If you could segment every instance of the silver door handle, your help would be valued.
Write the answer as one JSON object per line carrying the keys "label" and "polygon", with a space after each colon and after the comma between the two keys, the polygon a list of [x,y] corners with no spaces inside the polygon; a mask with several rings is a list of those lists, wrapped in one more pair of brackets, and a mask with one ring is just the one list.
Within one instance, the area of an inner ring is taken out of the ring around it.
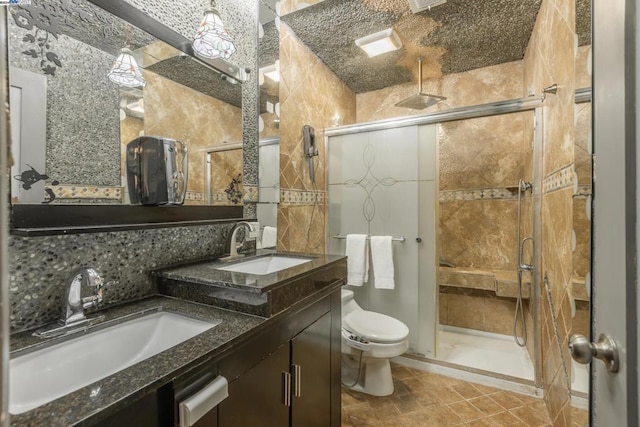
{"label": "silver door handle", "polygon": [[615,342],[612,337],[607,334],[601,334],[597,342],[593,343],[583,335],[577,334],[573,334],[569,340],[569,350],[573,359],[577,362],[583,364],[587,364],[591,362],[594,357],[604,362],[608,372],[615,373],[619,371],[619,353]]}
{"label": "silver door handle", "polygon": [[299,365],[294,364],[293,366],[294,370],[294,396],[297,397],[301,397],[301,366]]}
{"label": "silver door handle", "polygon": [[291,374],[288,372],[282,372],[283,378],[283,404],[288,407],[291,406]]}

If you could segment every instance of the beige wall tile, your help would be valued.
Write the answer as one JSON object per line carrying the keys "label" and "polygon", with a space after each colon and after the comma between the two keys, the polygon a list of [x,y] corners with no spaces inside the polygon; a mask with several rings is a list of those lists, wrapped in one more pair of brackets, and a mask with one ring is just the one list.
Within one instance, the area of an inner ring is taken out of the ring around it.
{"label": "beige wall tile", "polygon": [[472,201],[449,203],[441,203],[440,240],[440,258],[452,262],[458,267],[470,267],[485,270],[515,270],[516,260],[516,241],[517,203],[513,200],[476,200]]}
{"label": "beige wall tile", "polygon": [[591,45],[587,45],[585,46],[580,46],[577,53],[576,58],[576,64],[575,68],[576,74],[576,88],[592,87],[591,77],[588,70],[589,66],[588,67],[589,54],[591,49]]}
{"label": "beige wall tile", "polygon": [[471,296],[451,294],[448,297],[448,321],[449,325],[461,327],[481,330],[482,325],[484,325],[484,319],[485,309],[484,298],[480,298]]}
{"label": "beige wall tile", "polygon": [[573,198],[573,227],[576,237],[576,247],[573,253],[573,274],[575,278],[584,281],[586,274],[591,270],[591,223],[587,217],[586,211],[587,207],[587,198]]}
{"label": "beige wall tile", "polygon": [[445,110],[458,107],[517,98],[521,97],[522,80],[523,76],[521,61],[517,61],[469,71],[430,79],[426,73],[423,82],[423,92],[444,96],[448,99],[427,110],[414,110],[395,107],[396,103],[415,94],[417,84],[413,83],[405,84],[357,95],[357,119],[359,123],[395,117],[423,114],[427,111]]}
{"label": "beige wall tile", "polygon": [[[280,30],[280,47],[281,75],[280,90],[281,116],[286,117],[280,125],[280,186],[283,191],[291,189],[313,191],[326,191],[326,166],[323,129],[338,124],[350,124],[355,122],[356,112],[355,94],[342,82],[300,41],[284,23]],[[312,205],[289,205],[280,202],[278,216],[278,250],[320,253],[325,250],[325,222],[326,208],[324,204]],[[302,129],[305,124],[315,127],[319,152],[319,156],[315,158],[315,184],[311,181],[308,162],[304,154]],[[287,228],[281,230],[280,223]]]}
{"label": "beige wall tile", "polygon": [[[144,127],[146,135],[162,136],[179,140],[185,143],[189,151],[188,176],[187,191],[203,193],[205,189],[206,155],[202,149],[221,145],[227,142],[236,143],[242,141],[242,113],[240,109],[149,72],[143,72],[147,83],[144,92]],[[221,172],[217,180],[229,184],[234,176],[223,176],[222,172],[229,165],[222,165],[216,170]]]}
{"label": "beige wall tile", "polygon": [[511,335],[513,332],[513,322],[516,304],[514,299],[508,298],[485,298],[485,321],[483,330],[506,335]]}

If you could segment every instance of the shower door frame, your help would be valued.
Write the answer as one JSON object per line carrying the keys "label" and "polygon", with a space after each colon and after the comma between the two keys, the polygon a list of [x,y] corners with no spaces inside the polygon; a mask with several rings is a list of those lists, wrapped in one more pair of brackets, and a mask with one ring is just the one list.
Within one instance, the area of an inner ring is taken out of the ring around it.
{"label": "shower door frame", "polygon": [[[324,129],[325,154],[329,152],[329,137],[339,136],[397,128],[411,126],[433,125],[456,121],[529,111],[533,111],[534,121],[534,130],[532,151],[533,155],[533,236],[534,240],[533,261],[534,265],[533,278],[533,284],[540,284],[541,248],[539,244],[541,236],[541,200],[543,176],[542,161],[543,121],[543,110],[544,96],[531,96],[529,97],[463,107],[419,115],[401,117]],[[532,311],[534,338],[534,369],[535,377],[532,385],[538,388],[543,387],[542,374],[541,335],[540,324],[540,286],[532,286],[531,301],[536,309]],[[326,244],[325,251],[328,250],[330,235],[328,227],[325,227],[326,233]],[[435,206],[435,220],[439,223],[439,208]],[[438,268],[436,268],[436,283],[439,283]],[[531,383],[527,380],[522,380],[526,385]],[[436,241],[436,249],[440,243]],[[438,187],[435,192],[440,192]]]}

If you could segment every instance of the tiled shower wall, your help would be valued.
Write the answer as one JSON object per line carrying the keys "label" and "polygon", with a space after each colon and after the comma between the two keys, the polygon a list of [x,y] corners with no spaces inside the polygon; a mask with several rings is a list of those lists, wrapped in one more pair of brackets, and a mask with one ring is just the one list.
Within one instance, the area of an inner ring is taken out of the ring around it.
{"label": "tiled shower wall", "polygon": [[543,190],[534,197],[541,197],[541,236],[542,260],[541,275],[545,280],[537,285],[540,289],[541,338],[543,367],[542,375],[545,388],[545,402],[554,426],[571,426],[570,387],[570,358],[567,348],[568,338],[571,328],[571,299],[573,268],[572,239],[575,145],[574,118],[575,66],[575,0],[544,0],[525,57],[525,79],[524,94],[532,90],[536,93],[555,83],[559,88],[557,94],[546,97],[544,112],[544,131],[542,152],[535,153],[542,161]]}
{"label": "tiled shower wall", "polygon": [[[591,269],[591,227],[590,214],[587,210],[591,209],[592,154],[591,127],[591,103],[582,103],[575,106],[575,167],[578,180],[578,193],[574,195],[573,204],[573,228],[576,239],[576,244],[573,254],[573,295],[576,305],[576,313],[572,323],[572,333],[579,333],[589,337],[590,323],[590,313],[589,294],[586,287],[591,285],[587,275]],[[591,46],[587,45],[579,48],[576,60],[576,88],[591,87],[590,75],[587,63]]]}
{"label": "tiled shower wall", "polygon": [[[494,271],[511,271],[515,276],[516,252],[517,193],[513,190],[519,179],[531,180],[533,112],[446,123],[439,126],[439,162],[440,212],[439,257],[475,277],[474,273],[489,274]],[[425,92],[443,95],[448,98],[430,109],[435,111],[518,98],[522,96],[523,66],[521,60],[424,81]],[[443,287],[439,295],[441,324],[505,334],[511,334],[515,299],[498,297],[489,285],[470,284],[481,290],[445,283],[452,286]],[[395,103],[413,94],[415,84],[406,84],[358,95],[358,122],[362,122],[415,114],[425,114],[420,110],[412,110],[395,107]],[[529,216],[523,215],[523,237],[531,234],[531,221]],[[525,198],[522,212],[531,212],[530,198]],[[528,327],[533,323],[529,318]]]}
{"label": "tiled shower wall", "polygon": [[[510,275],[516,278],[517,250],[517,186],[520,179],[531,181],[531,170],[533,130],[533,112],[520,113],[446,123],[440,126],[439,144],[440,188],[440,230],[439,253],[440,259],[454,264],[458,272]],[[440,280],[440,285],[454,285],[440,288],[440,307],[442,324],[463,327],[504,334],[511,334],[515,305],[515,298],[498,297],[491,287],[482,293]],[[523,192],[521,238],[532,235],[530,217],[531,207],[529,195]]]}
{"label": "tiled shower wall", "polygon": [[[285,24],[281,24],[280,35],[280,63],[281,71],[280,92],[281,116],[287,117],[280,125],[280,183],[281,193],[278,211],[278,250],[319,253],[325,251],[326,180],[325,173],[326,162],[323,129],[338,125],[355,123],[355,94],[303,44]],[[302,130],[304,125],[310,125],[316,129],[316,144],[320,155],[314,158],[315,170],[315,185],[310,178],[308,161],[304,154]]]}

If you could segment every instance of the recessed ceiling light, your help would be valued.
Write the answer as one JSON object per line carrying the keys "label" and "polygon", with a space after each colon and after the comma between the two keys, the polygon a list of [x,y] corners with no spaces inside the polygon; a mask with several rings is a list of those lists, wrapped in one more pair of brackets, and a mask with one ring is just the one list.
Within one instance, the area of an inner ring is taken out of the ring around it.
{"label": "recessed ceiling light", "polygon": [[279,82],[280,80],[280,75],[278,69],[275,64],[265,67],[261,68],[259,72],[270,79],[275,82]]}
{"label": "recessed ceiling light", "polygon": [[446,0],[408,0],[412,11],[415,14],[425,10],[429,10],[433,7],[446,3]]}
{"label": "recessed ceiling light", "polygon": [[368,56],[371,57],[377,56],[381,54],[400,49],[402,47],[402,43],[395,31],[391,28],[372,34],[366,36],[355,40],[356,45],[363,49]]}

